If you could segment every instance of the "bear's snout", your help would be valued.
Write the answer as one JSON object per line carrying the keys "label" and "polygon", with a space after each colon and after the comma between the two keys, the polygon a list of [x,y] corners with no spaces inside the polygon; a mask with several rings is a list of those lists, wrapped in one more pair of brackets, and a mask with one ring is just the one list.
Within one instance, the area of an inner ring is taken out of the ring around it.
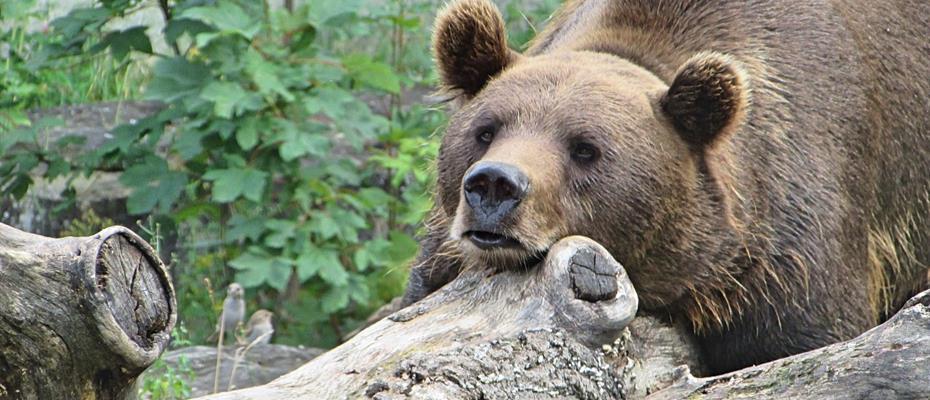
{"label": "bear's snout", "polygon": [[463,188],[466,202],[473,212],[477,224],[485,229],[492,230],[519,205],[526,195],[529,189],[529,178],[518,167],[505,163],[489,161],[483,161],[477,163],[466,175],[463,180]]}

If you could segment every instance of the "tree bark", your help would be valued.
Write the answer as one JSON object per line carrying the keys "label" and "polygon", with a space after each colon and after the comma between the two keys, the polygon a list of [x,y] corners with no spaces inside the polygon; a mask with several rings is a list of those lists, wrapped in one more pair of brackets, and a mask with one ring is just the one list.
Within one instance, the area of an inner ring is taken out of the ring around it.
{"label": "tree bark", "polygon": [[158,357],[167,346],[176,320],[176,299],[167,271],[153,250],[146,242],[124,227],[110,227],[91,237],[54,239],[23,232],[0,223],[0,398],[29,399],[113,399],[134,398],[134,383],[137,376]]}
{"label": "tree bark", "polygon": [[913,298],[891,319],[851,340],[720,376],[707,378],[695,378],[685,369],[681,370],[681,378],[676,384],[649,396],[648,400],[680,399],[685,398],[720,399],[728,398],[775,399],[807,398],[812,399],[930,399],[930,291],[925,291]]}
{"label": "tree bark", "polygon": [[340,346],[318,357],[297,370],[266,385],[207,397],[211,399],[355,398],[368,397],[387,399],[414,398],[463,399],[494,398],[573,398],[608,399],[622,396],[621,382],[611,367],[597,352],[590,349],[612,340],[635,316],[638,299],[625,272],[601,246],[587,238],[570,237],[556,243],[541,266],[524,271],[504,271],[495,274],[476,269],[463,272],[457,279],[429,297],[374,324]]}

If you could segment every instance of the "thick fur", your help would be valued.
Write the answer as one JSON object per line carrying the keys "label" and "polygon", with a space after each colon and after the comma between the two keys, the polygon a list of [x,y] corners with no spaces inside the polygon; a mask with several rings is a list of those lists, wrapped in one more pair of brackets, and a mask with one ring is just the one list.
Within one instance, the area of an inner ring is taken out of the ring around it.
{"label": "thick fur", "polygon": [[498,74],[511,60],[511,52],[507,45],[503,17],[494,5],[482,0],[462,0],[446,7],[437,16],[433,39],[433,54],[435,59],[445,61],[438,64],[439,75],[447,90],[458,91],[467,96],[472,96],[482,88],[489,77]]}
{"label": "thick fur", "polygon": [[684,140],[695,147],[709,146],[719,138],[725,137],[735,129],[743,120],[749,101],[746,79],[737,62],[723,55],[714,53],[700,53],[689,60],[681,67],[665,96],[660,101],[661,108],[670,118]]}
{"label": "thick fur", "polygon": [[[700,338],[713,372],[724,372],[848,339],[878,323],[926,284],[930,254],[930,52],[930,3],[924,0],[832,1],[569,0],[522,56],[507,50],[498,14],[487,0],[464,0],[450,4],[437,21],[435,53],[444,87],[464,100],[451,118],[439,155],[436,206],[413,271],[406,303],[414,302],[452,279],[461,269],[485,265],[521,266],[560,237],[577,233],[601,242],[628,270],[644,307],[688,319]],[[480,159],[515,164],[529,175],[531,191],[502,232],[520,240],[526,251],[479,251],[461,236],[470,224],[469,210],[461,200],[461,178]],[[598,146],[598,160],[581,166],[569,154],[579,140]],[[486,147],[474,141],[475,133],[494,128],[494,141]]]}

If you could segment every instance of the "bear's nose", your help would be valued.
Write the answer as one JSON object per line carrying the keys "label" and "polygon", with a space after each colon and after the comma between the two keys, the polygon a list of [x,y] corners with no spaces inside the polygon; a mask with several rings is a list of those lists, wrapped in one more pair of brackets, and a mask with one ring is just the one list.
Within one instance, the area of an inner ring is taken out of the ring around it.
{"label": "bear's nose", "polygon": [[524,198],[528,191],[529,184],[528,177],[518,168],[512,165],[496,162],[483,161],[476,164],[465,177],[463,186],[466,202],[474,211],[480,222],[490,224],[496,224],[513,210]]}

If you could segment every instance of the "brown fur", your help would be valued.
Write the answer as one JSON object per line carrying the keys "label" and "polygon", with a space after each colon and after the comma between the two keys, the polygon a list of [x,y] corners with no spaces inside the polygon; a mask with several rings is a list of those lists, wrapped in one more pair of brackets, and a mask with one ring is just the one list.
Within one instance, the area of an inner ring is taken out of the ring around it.
{"label": "brown fur", "polygon": [[[690,320],[716,373],[846,340],[879,322],[927,282],[930,253],[930,46],[930,3],[923,0],[818,2],[795,0],[765,2],[676,0],[570,0],[522,56],[508,50],[499,14],[487,0],[462,0],[449,5],[438,17],[434,49],[444,88],[462,100],[444,136],[438,163],[437,206],[411,279],[408,304],[444,284],[468,265],[526,266],[560,237],[579,233],[602,243],[627,269],[645,308],[665,311]],[[519,239],[524,248],[480,251],[462,237],[472,218],[461,197],[463,175],[479,159],[515,164],[530,177],[530,194],[502,225],[501,232]],[[599,158],[588,165],[575,161],[572,151],[581,141],[599,148]],[[491,145],[477,143],[475,134],[494,131]]]}
{"label": "brown fur", "polygon": [[481,0],[463,0],[446,7],[440,12],[436,20],[433,39],[433,57],[447,62],[439,65],[438,71],[446,90],[461,91],[464,95],[471,96],[478,92],[487,81],[487,77],[498,74],[511,59],[513,52],[507,47],[506,34],[504,28],[504,21],[500,13],[493,5]]}

